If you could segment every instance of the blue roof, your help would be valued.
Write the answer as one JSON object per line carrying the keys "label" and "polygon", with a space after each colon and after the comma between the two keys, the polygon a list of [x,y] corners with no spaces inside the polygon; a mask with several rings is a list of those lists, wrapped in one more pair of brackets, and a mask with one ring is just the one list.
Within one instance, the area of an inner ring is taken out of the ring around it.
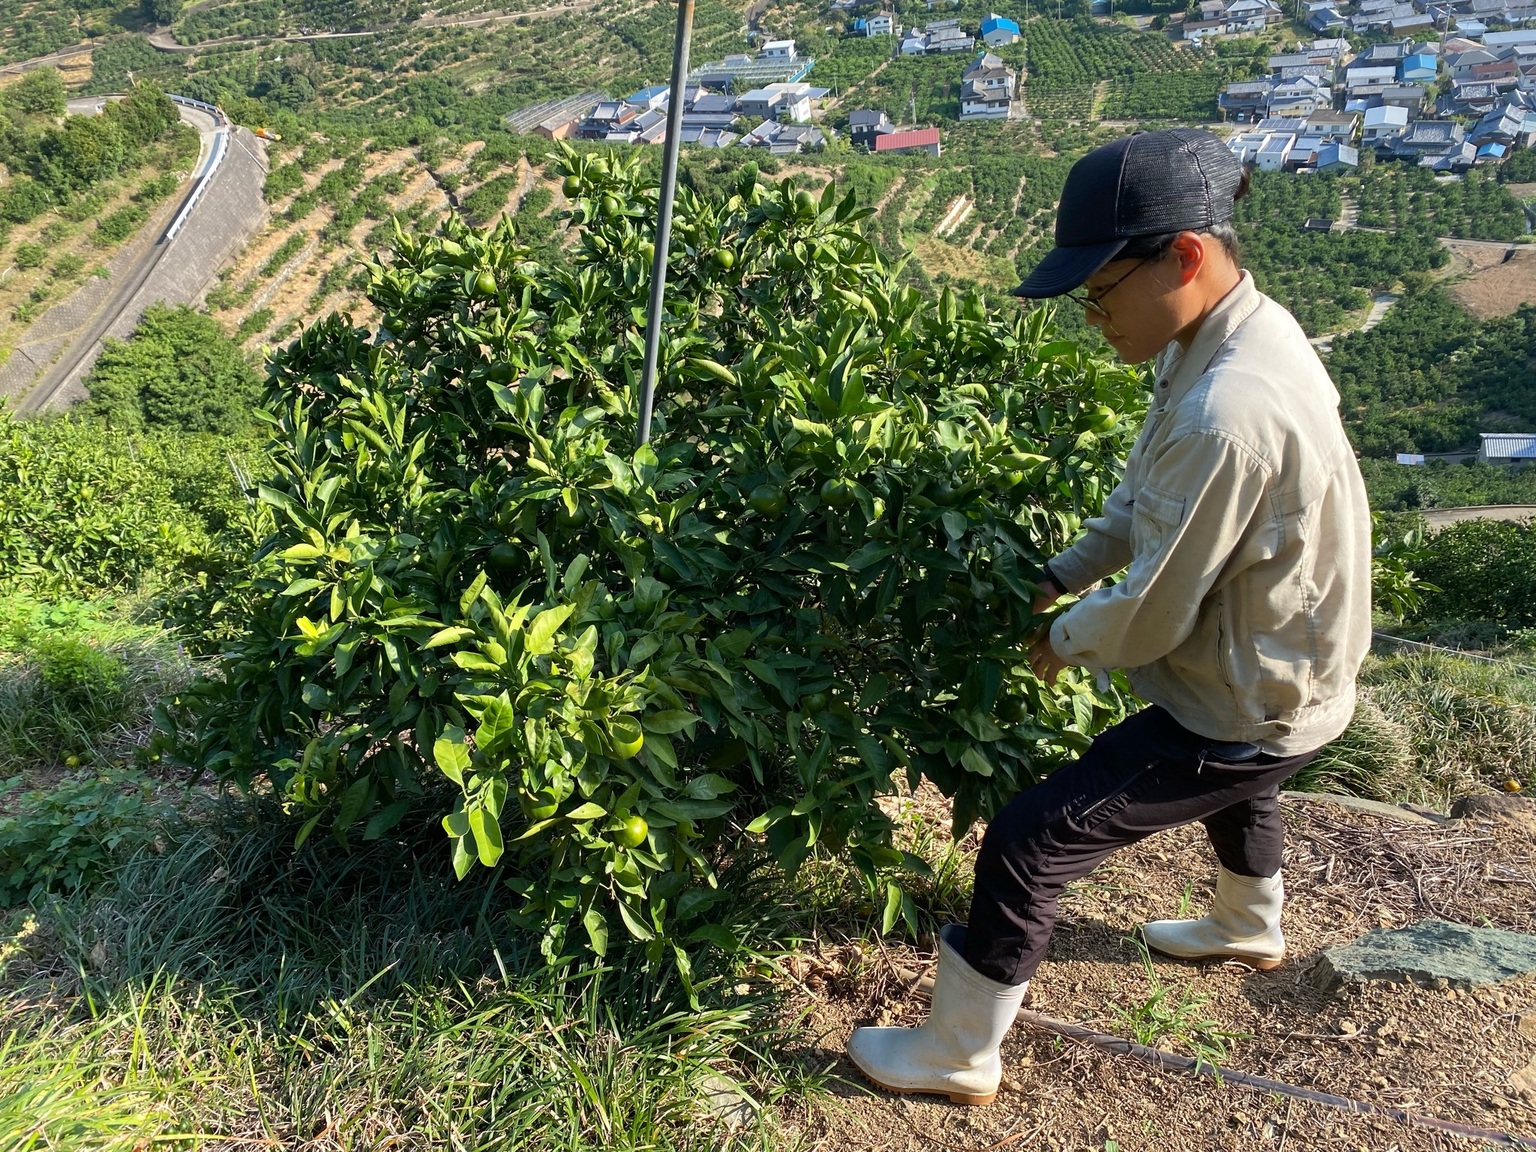
{"label": "blue roof", "polygon": [[1401,65],[1402,73],[1422,69],[1428,69],[1432,73],[1438,71],[1438,60],[1434,55],[1420,53],[1404,58]]}
{"label": "blue roof", "polygon": [[868,26],[866,18],[861,17],[854,20],[853,29],[856,31],[864,31]]}
{"label": "blue roof", "polygon": [[1016,34],[1020,34],[1020,27],[1016,22],[1005,17],[995,16],[990,16],[981,23],[980,29],[981,35],[985,36],[992,32],[1001,30]]}
{"label": "blue roof", "polygon": [[640,90],[626,98],[626,102],[636,104],[648,102],[662,95],[670,93],[670,87],[666,85],[654,85]]}
{"label": "blue roof", "polygon": [[1480,147],[1477,152],[1478,156],[1488,156],[1498,158],[1503,157],[1507,150],[1504,144],[1495,142],[1491,142]]}

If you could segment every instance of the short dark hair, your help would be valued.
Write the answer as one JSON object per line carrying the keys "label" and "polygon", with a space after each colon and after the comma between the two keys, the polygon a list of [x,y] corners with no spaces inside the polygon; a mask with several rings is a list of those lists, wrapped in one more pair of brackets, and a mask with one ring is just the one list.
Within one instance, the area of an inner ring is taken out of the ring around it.
{"label": "short dark hair", "polygon": [[[1172,232],[1136,237],[1130,240],[1116,256],[1116,260],[1133,259],[1158,259],[1166,253],[1179,232]],[[1235,228],[1229,219],[1209,226],[1200,234],[1209,236],[1218,241],[1234,264],[1241,265],[1241,247]],[[1239,200],[1249,191],[1250,173],[1244,169],[1233,202]]]}

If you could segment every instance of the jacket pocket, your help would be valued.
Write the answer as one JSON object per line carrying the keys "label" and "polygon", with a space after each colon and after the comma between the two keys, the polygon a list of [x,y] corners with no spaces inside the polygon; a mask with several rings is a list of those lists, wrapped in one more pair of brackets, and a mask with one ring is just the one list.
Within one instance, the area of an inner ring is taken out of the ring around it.
{"label": "jacket pocket", "polygon": [[1159,551],[1165,542],[1182,524],[1186,506],[1186,496],[1145,484],[1136,493],[1133,508],[1131,539],[1133,553],[1139,556],[1151,555]]}

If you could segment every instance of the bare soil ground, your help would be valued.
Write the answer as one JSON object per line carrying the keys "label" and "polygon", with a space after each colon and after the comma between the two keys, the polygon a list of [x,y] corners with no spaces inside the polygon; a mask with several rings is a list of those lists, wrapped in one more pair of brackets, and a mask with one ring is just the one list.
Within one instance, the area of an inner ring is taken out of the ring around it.
{"label": "bare soil ground", "polygon": [[1511,314],[1522,304],[1536,301],[1536,249],[1518,248],[1513,257],[1505,263],[1497,250],[1489,249],[1486,258],[1481,254],[1472,257],[1473,264],[1465,278],[1452,286],[1452,292],[1469,311],[1480,318],[1486,318]]}
{"label": "bare soil ground", "polygon": [[[1238,1034],[1222,1063],[1232,1069],[1457,1123],[1536,1137],[1536,1110],[1520,1076],[1536,1051],[1536,977],[1469,992],[1405,985],[1375,984],[1326,991],[1318,974],[1321,950],[1374,929],[1435,917],[1526,932],[1536,929],[1536,875],[1530,830],[1463,821],[1440,826],[1407,823],[1311,801],[1286,801],[1289,960],[1273,972],[1257,972],[1237,963],[1196,965],[1154,958],[1151,971],[1172,998],[1192,997],[1185,1022]],[[896,1097],[866,1088],[842,1052],[850,1028],[869,1023],[918,1023],[927,1005],[895,972],[922,970],[932,962],[931,941],[869,953],[830,939],[789,966],[799,988],[793,1010],[803,1016],[803,1063],[847,1080],[828,1105],[795,1105],[780,1112],[783,1124],[819,1152],[1024,1149],[1204,1152],[1214,1149],[1396,1149],[1400,1152],[1484,1148],[1484,1142],[1181,1074],[1019,1024],[1004,1046],[1005,1090],[993,1106],[967,1109],[936,1097]],[[1155,990],[1132,934],[1144,919],[1178,915],[1186,894],[1197,911],[1210,901],[1215,864],[1201,830],[1188,828],[1158,836],[1113,858],[1069,893],[1049,956],[1032,985],[1030,1007],[1046,1015],[1124,1037],[1131,1034],[1121,1012],[1146,1002]],[[1176,1035],[1161,1044],[1188,1053]]]}
{"label": "bare soil ground", "polygon": [[1482,519],[1508,521],[1521,521],[1536,518],[1536,505],[1501,505],[1497,506],[1474,506],[1458,508],[1428,510],[1423,514],[1431,529],[1465,521]]}
{"label": "bare soil ground", "polygon": [[915,235],[911,240],[914,249],[923,266],[930,274],[947,273],[952,276],[968,278],[998,286],[1017,282],[1011,263],[998,257],[990,256],[973,248],[947,242],[940,238]]}

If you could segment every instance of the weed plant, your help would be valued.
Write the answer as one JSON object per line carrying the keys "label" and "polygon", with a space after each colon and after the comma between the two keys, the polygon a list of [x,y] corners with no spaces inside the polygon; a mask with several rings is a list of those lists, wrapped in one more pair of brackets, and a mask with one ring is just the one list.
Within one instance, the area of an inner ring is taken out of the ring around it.
{"label": "weed plant", "polygon": [[42,766],[114,761],[145,741],[150,711],[157,700],[176,691],[191,678],[191,663],[173,636],[160,629],[126,622],[109,601],[48,603],[20,594],[0,598],[0,777]]}
{"label": "weed plant", "polygon": [[1146,945],[1138,940],[1134,940],[1151,991],[1146,999],[1115,1009],[1135,1042],[1148,1047],[1184,1047],[1201,1063],[1219,1067],[1228,1057],[1232,1042],[1251,1038],[1251,1034],[1234,1031],[1222,1027],[1220,1022],[1204,1015],[1203,1010],[1212,997],[1208,994],[1197,993],[1189,986],[1175,989],[1164,983],[1156,971]]}

